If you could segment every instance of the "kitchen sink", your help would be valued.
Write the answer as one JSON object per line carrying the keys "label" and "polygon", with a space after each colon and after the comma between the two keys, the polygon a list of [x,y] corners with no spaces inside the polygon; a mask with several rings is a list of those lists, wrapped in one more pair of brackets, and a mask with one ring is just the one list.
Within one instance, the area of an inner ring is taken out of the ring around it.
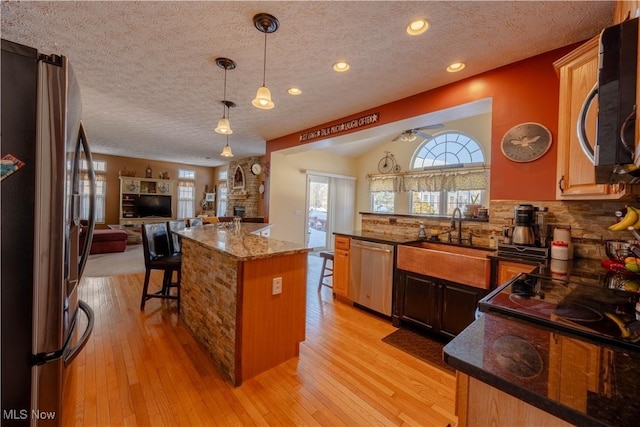
{"label": "kitchen sink", "polygon": [[446,280],[453,282],[484,289],[490,289],[490,260],[487,256],[490,251],[473,247],[441,244],[428,242],[418,242],[405,245],[398,245],[397,260],[397,268],[403,270]]}

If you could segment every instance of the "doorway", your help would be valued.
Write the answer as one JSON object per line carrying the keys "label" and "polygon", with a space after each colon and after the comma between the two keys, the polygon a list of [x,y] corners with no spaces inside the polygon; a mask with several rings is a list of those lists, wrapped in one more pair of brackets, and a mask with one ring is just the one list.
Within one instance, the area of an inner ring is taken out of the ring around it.
{"label": "doorway", "polygon": [[306,222],[307,226],[306,242],[306,246],[314,248],[316,250],[326,250],[329,246],[327,235],[327,222],[328,218],[327,214],[329,205],[329,178],[325,176],[307,175],[307,215]]}
{"label": "doorway", "polygon": [[307,202],[306,217],[306,246],[318,250],[333,250],[333,231],[349,231],[353,228],[355,201],[355,178],[318,172],[308,172],[306,198]]}

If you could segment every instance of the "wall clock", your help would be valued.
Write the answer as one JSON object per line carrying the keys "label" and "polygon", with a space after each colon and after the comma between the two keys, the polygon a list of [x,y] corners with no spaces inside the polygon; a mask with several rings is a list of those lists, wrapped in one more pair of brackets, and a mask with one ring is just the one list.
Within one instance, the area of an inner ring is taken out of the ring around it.
{"label": "wall clock", "polygon": [[262,167],[260,163],[253,163],[251,166],[251,172],[255,175],[260,175],[262,171]]}
{"label": "wall clock", "polygon": [[544,155],[550,147],[552,142],[552,137],[550,131],[544,126],[537,123],[530,122],[517,125],[507,131],[502,140],[501,145],[502,153],[509,159],[516,162],[529,162],[537,159]]}

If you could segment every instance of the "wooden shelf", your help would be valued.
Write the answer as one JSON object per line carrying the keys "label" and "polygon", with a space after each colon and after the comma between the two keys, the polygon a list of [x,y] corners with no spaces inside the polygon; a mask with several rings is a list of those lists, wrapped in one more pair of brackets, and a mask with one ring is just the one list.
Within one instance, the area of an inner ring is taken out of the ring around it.
{"label": "wooden shelf", "polygon": [[240,193],[230,194],[228,195],[228,199],[233,200],[247,199],[249,196],[249,194],[245,192],[246,193]]}

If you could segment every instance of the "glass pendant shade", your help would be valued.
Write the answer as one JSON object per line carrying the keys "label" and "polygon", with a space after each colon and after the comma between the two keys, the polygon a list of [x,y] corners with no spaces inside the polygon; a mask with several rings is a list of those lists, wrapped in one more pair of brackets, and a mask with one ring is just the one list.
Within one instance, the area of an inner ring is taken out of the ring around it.
{"label": "glass pendant shade", "polygon": [[221,156],[226,157],[233,157],[233,154],[230,147],[227,141],[227,143],[220,154]]}
{"label": "glass pendant shade", "polygon": [[215,132],[222,134],[228,135],[233,133],[232,129],[231,129],[229,120],[225,117],[223,116],[219,121],[217,127],[215,128]]}
{"label": "glass pendant shade", "polygon": [[404,142],[412,142],[416,140],[417,138],[418,137],[414,134],[412,133],[406,133],[399,139]]}
{"label": "glass pendant shade", "polygon": [[271,94],[269,89],[265,86],[261,86],[258,90],[255,99],[253,99],[252,103],[255,107],[263,109],[272,109],[275,105],[271,99]]}

